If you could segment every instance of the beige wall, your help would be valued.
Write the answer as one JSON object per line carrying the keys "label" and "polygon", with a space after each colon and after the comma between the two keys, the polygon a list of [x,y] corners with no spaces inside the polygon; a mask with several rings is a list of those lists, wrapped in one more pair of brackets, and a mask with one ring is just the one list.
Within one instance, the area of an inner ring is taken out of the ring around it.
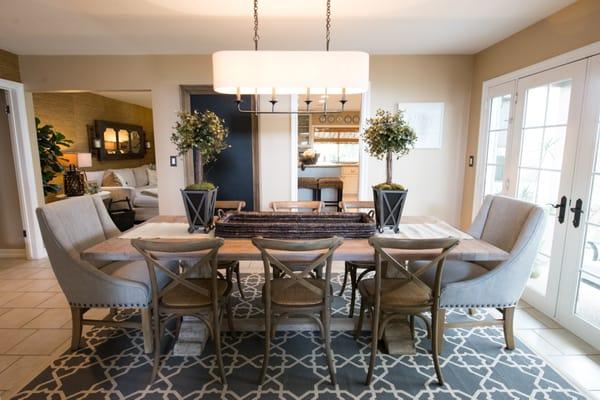
{"label": "beige wall", "polygon": [[[470,90],[473,58],[469,56],[372,56],[370,68],[371,84],[370,112],[373,116],[378,108],[396,110],[399,102],[441,102],[445,103],[443,138],[442,149],[416,149],[406,156],[394,162],[394,180],[407,186],[409,192],[405,209],[405,215],[434,215],[452,223],[458,223],[463,188],[462,183],[464,171],[463,166],[469,111]],[[368,166],[368,186],[385,181],[385,162],[369,157]]]}
{"label": "beige wall", "polygon": [[[443,149],[437,150],[417,150],[396,163],[395,168],[397,180],[407,184],[410,192],[406,213],[435,215],[457,223],[462,192],[463,167],[472,61],[471,56],[371,56],[371,115],[380,107],[392,110],[402,101],[441,101],[445,102],[444,139]],[[65,90],[152,90],[156,161],[159,176],[160,210],[161,214],[178,214],[184,212],[178,191],[184,184],[183,161],[176,167],[168,166],[169,156],[177,153],[168,138],[176,119],[175,111],[181,109],[180,85],[212,84],[212,77],[210,56],[20,56],[21,74],[27,91],[35,92]],[[263,117],[259,122],[260,171],[261,183],[261,207],[266,208],[269,201],[289,199],[291,195],[290,181],[291,151],[289,117],[271,117]],[[384,180],[384,163],[369,159],[368,172],[369,186]]]}
{"label": "beige wall", "polygon": [[24,239],[22,234],[23,228],[21,217],[17,186],[8,121],[7,115],[3,111],[6,105],[5,91],[0,90],[0,249],[20,249],[25,247]]}
{"label": "beige wall", "polygon": [[[468,133],[467,155],[476,155],[478,142],[482,85],[484,81],[520,69],[600,40],[600,0],[580,0],[572,5],[498,43],[475,55],[472,86],[471,109]],[[461,220],[461,226],[467,226],[472,219],[475,175],[475,168],[467,167],[465,161],[464,186]]]}
{"label": "beige wall", "polygon": [[9,52],[0,49],[0,79],[3,79],[20,82],[20,76],[19,67],[18,56]]}

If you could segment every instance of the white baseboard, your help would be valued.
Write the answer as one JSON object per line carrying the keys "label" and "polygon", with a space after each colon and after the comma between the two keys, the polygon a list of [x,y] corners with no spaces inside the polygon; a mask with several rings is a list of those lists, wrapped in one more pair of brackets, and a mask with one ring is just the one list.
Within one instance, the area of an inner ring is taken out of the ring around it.
{"label": "white baseboard", "polygon": [[26,257],[26,253],[25,248],[21,248],[23,249],[0,249],[0,258],[24,258]]}

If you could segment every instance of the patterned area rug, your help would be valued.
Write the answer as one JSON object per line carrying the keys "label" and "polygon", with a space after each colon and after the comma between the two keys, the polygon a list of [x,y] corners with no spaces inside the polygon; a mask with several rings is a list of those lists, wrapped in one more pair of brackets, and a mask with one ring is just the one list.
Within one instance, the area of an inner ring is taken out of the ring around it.
{"label": "patterned area rug", "polygon": [[[441,362],[446,384],[443,388],[437,384],[424,328],[421,324],[417,327],[416,355],[390,356],[380,351],[371,388],[364,385],[370,348],[370,334],[366,332],[356,341],[350,332],[333,332],[332,339],[338,383],[335,387],[330,384],[322,343],[318,331],[279,331],[273,343],[266,383],[261,387],[257,385],[262,360],[263,334],[256,332],[225,333],[223,337],[224,356],[228,385],[220,385],[211,341],[201,356],[173,357],[169,340],[165,340],[165,351],[158,379],[150,387],[151,359],[144,354],[141,332],[130,329],[94,328],[85,337],[86,346],[75,353],[67,353],[56,360],[17,395],[15,399],[94,399],[98,398],[125,399],[383,399],[586,399],[539,356],[519,342],[515,351],[505,351],[502,333],[498,328],[454,329],[446,331],[446,340]],[[251,274],[242,277],[247,300],[242,300],[236,290],[236,318],[261,317],[260,295],[261,275]],[[335,297],[334,316],[344,318],[347,314],[349,290],[341,297]],[[485,312],[472,317],[461,312],[451,312],[450,319],[485,318]],[[335,295],[339,292],[341,276],[337,275],[334,281]]]}

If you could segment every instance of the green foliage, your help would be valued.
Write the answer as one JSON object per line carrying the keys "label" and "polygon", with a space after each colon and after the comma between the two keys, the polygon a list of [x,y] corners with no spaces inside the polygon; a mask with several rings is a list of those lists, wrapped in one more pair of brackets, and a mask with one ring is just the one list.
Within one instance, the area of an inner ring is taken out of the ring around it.
{"label": "green foliage", "polygon": [[213,161],[219,153],[230,146],[225,142],[229,132],[224,125],[224,121],[212,111],[208,110],[202,113],[195,111],[193,113],[183,112],[177,112],[178,120],[171,135],[171,141],[176,147],[180,156],[185,154],[189,151],[195,149],[199,151],[203,164]]}
{"label": "green foliage", "polygon": [[188,185],[186,188],[186,190],[202,191],[206,191],[215,189],[215,185],[213,183],[207,182],[202,182],[204,183],[199,183]]}
{"label": "green foliage", "polygon": [[396,190],[401,191],[406,190],[405,186],[401,184],[391,183],[381,183],[374,186],[372,186],[376,189],[385,190]]}
{"label": "green foliage", "polygon": [[414,131],[408,124],[404,118],[402,111],[393,112],[377,109],[376,117],[368,119],[368,127],[362,134],[368,149],[368,153],[378,159],[382,159],[388,155],[388,153],[396,154],[397,158],[407,154],[414,147],[417,137]]}
{"label": "green foliage", "polygon": [[56,175],[64,172],[64,168],[60,163],[63,155],[61,147],[70,147],[73,141],[65,137],[62,133],[55,131],[52,125],[45,125],[41,126],[40,118],[35,118],[36,125],[38,146],[40,161],[42,176],[44,194],[45,196],[51,193],[56,193],[61,189],[60,185],[50,183]]}

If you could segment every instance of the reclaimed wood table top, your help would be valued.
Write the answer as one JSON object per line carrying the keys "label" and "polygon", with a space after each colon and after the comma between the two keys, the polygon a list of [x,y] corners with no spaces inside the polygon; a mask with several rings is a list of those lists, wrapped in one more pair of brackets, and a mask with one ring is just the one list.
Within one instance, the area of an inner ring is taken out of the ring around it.
{"label": "reclaimed wood table top", "polygon": [[[117,236],[95,245],[83,251],[81,255],[84,260],[97,262],[114,261],[130,261],[144,259],[132,246],[129,239],[124,239]],[[453,249],[448,258],[467,261],[501,261],[508,258],[507,252],[485,241],[474,239],[463,239],[457,247]],[[261,260],[260,252],[252,243],[250,239],[227,239],[219,251],[219,260],[224,261],[245,260]],[[346,239],[334,254],[334,260],[362,262],[373,262],[374,256],[373,248],[369,245],[367,239]],[[402,250],[394,252],[394,256],[406,259],[422,259],[436,257],[437,251],[413,251]],[[183,223],[187,221],[185,216],[158,216],[150,219],[146,223]],[[402,218],[402,224],[420,224],[442,222],[434,217],[413,217],[407,216]],[[306,252],[293,259],[312,259],[316,255]]]}

